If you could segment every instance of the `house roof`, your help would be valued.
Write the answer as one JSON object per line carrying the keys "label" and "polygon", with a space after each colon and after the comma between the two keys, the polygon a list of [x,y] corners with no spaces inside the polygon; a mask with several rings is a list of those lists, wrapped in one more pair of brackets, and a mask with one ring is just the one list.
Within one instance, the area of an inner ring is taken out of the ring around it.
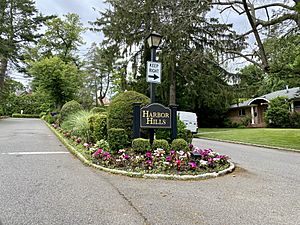
{"label": "house roof", "polygon": [[241,103],[232,105],[231,104],[230,108],[234,108],[245,107],[249,106],[256,100],[261,99],[259,100],[264,100],[267,102],[278,97],[285,97],[289,99],[300,98],[300,87],[296,87],[296,88],[285,89],[273,92],[256,98],[250,99]]}

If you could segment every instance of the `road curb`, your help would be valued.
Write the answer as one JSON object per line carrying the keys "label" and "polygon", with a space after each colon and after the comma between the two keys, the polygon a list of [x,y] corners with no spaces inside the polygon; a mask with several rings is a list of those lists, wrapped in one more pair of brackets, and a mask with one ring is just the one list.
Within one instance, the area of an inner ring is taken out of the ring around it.
{"label": "road curb", "polygon": [[121,170],[107,168],[96,164],[92,163],[88,160],[70,144],[66,140],[60,133],[49,124],[48,123],[44,121],[44,122],[50,129],[58,138],[72,154],[79,158],[81,162],[85,163],[84,164],[94,168],[99,169],[103,171],[108,172],[115,174],[123,175],[131,177],[143,178],[158,179],[180,180],[199,180],[203,179],[214,178],[233,172],[235,168],[235,164],[233,162],[229,162],[230,166],[222,171],[216,172],[197,175],[178,175],[156,174],[149,174],[134,172],[129,172]]}
{"label": "road curb", "polygon": [[247,143],[243,142],[227,140],[219,139],[204,137],[195,137],[195,139],[211,140],[214,141],[229,143],[238,144],[249,146],[260,147],[265,148],[278,150],[283,151],[295,152],[300,153],[300,150],[287,148],[283,148],[279,147],[271,146],[256,144]]}

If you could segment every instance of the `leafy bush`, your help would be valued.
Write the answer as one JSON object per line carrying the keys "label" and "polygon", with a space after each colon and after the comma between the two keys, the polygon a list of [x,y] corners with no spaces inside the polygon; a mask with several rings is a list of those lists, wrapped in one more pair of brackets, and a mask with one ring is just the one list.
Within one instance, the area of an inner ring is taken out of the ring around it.
{"label": "leafy bush", "polygon": [[149,139],[137,138],[132,141],[132,148],[134,152],[141,153],[145,153],[147,151],[151,150]]}
{"label": "leafy bush", "polygon": [[171,149],[175,150],[176,151],[181,151],[179,150],[187,151],[189,150],[188,145],[188,144],[184,139],[180,138],[178,139],[174,139],[171,144]]}
{"label": "leafy bush", "polygon": [[12,114],[12,117],[15,118],[39,118],[39,115],[37,114],[23,114],[16,113]]}
{"label": "leafy bush", "polygon": [[295,113],[291,114],[291,119],[293,129],[294,128],[300,128],[300,113],[293,112]]}
{"label": "leafy bush", "polygon": [[128,91],[123,93],[122,93],[115,97],[111,103],[108,108],[108,129],[115,128],[120,128],[125,129],[126,133],[128,137],[131,137],[132,133],[133,121],[133,103],[138,102],[142,103],[142,107],[143,106],[147,104],[151,102],[150,101],[148,97],[144,95],[134,91]]}
{"label": "leafy bush", "polygon": [[[105,114],[93,114],[89,119],[90,128],[92,135],[92,141],[96,142],[97,141],[103,139],[107,139],[107,115]],[[91,112],[92,114],[92,111]]]}
{"label": "leafy bush", "polygon": [[61,113],[61,120],[63,121],[69,116],[72,114],[73,114],[79,111],[83,110],[83,108],[77,101],[73,100],[71,101],[70,101],[66,103],[62,106]]}
{"label": "leafy bush", "polygon": [[97,113],[101,113],[106,112],[106,108],[102,107],[95,107],[91,109],[91,112],[96,114]]}
{"label": "leafy bush", "polygon": [[153,143],[153,144],[152,148],[155,149],[160,148],[166,150],[168,150],[170,146],[169,145],[167,140],[161,139],[155,139]]}
{"label": "leafy bush", "polygon": [[110,147],[112,151],[117,151],[120,149],[127,147],[128,143],[128,138],[125,129],[117,128],[110,128],[112,129],[108,129],[108,142]]}
{"label": "leafy bush", "polygon": [[[189,132],[187,131],[186,126],[183,121],[181,121],[178,117],[177,120],[177,138],[181,138],[186,140],[186,141],[190,143],[191,137],[192,136],[188,135]],[[159,139],[164,139],[171,143],[171,129],[157,129],[156,132],[156,138]]]}
{"label": "leafy bush", "polygon": [[81,110],[83,111],[79,111],[68,116],[62,124],[61,127],[66,130],[70,131],[72,135],[78,136],[82,138],[85,141],[89,142],[91,139],[91,132],[90,128],[89,119],[92,115],[92,113],[85,111]]}
{"label": "leafy bush", "polygon": [[55,118],[49,114],[45,114],[47,115],[43,115],[42,118],[44,120],[48,123],[51,124],[55,122]]}
{"label": "leafy bush", "polygon": [[109,151],[110,147],[108,142],[106,140],[102,139],[98,141],[97,141],[95,145],[94,146],[94,147],[99,148],[105,151]]}
{"label": "leafy bush", "polygon": [[274,127],[278,128],[283,127],[281,128],[291,127],[291,115],[289,109],[289,105],[286,97],[278,97],[270,101],[269,107],[266,112],[265,115],[265,119],[268,127]]}

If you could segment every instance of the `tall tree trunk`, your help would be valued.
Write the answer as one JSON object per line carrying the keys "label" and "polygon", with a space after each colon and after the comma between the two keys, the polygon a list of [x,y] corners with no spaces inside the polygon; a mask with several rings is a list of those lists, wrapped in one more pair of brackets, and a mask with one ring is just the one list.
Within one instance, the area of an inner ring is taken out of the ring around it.
{"label": "tall tree trunk", "polygon": [[6,74],[8,61],[7,58],[3,57],[1,57],[0,64],[0,91],[2,91],[4,87],[4,81]]}
{"label": "tall tree trunk", "polygon": [[169,61],[170,65],[170,95],[169,104],[171,105],[175,105],[176,103],[176,79],[175,62],[176,64],[175,60],[175,56],[174,53],[173,53],[170,58],[170,63]]}
{"label": "tall tree trunk", "polygon": [[256,19],[254,7],[251,3],[250,5],[251,11],[250,13],[249,7],[246,1],[247,0],[242,0],[243,4],[247,17],[252,29],[259,49],[260,57],[262,62],[263,68],[264,71],[267,72],[269,71],[269,66],[265,51],[263,44],[257,29]]}

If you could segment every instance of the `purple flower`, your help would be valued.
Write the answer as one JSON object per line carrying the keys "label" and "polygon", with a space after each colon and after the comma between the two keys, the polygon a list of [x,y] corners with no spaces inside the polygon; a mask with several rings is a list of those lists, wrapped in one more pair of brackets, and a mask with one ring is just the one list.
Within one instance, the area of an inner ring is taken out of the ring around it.
{"label": "purple flower", "polygon": [[197,165],[195,162],[190,162],[188,163],[191,169],[196,169]]}
{"label": "purple flower", "polygon": [[152,153],[149,151],[146,152],[146,157],[152,159]]}
{"label": "purple flower", "polygon": [[175,150],[170,150],[170,154],[173,155],[175,154]]}
{"label": "purple flower", "polygon": [[172,160],[172,156],[168,155],[167,157],[166,155],[166,161],[169,162]]}
{"label": "purple flower", "polygon": [[189,149],[193,149],[193,144],[189,144],[188,148],[189,146]]}

